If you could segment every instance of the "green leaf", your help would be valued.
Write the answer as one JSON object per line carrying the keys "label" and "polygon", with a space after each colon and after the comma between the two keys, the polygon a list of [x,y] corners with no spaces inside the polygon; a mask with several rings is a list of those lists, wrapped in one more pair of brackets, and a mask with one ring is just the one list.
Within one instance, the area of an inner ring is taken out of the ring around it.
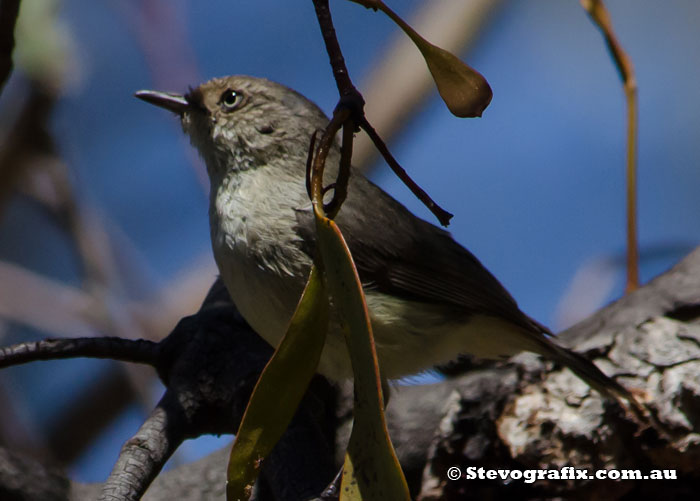
{"label": "green leaf", "polygon": [[227,477],[227,501],[235,501],[248,499],[263,462],[286,430],[316,370],[324,344],[328,326],[328,298],[322,274],[315,264],[311,270],[307,284],[287,331],[279,346],[266,366],[256,385],[247,407],[233,445],[229,461]]}
{"label": "green leaf", "polygon": [[341,501],[358,500],[406,501],[410,499],[408,488],[402,471],[389,437],[384,416],[382,392],[375,347],[367,308],[358,275],[348,248],[338,226],[319,212],[318,204],[314,204],[318,240],[328,287],[342,323],[354,373],[355,389],[354,423],[346,455],[340,497]]}

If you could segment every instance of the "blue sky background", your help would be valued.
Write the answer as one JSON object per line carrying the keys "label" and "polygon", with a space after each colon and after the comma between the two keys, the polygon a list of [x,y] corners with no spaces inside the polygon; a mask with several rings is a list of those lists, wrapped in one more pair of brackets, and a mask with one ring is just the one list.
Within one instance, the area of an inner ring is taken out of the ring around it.
{"label": "blue sky background", "polygon": [[[489,79],[495,97],[481,119],[463,120],[451,116],[435,93],[390,146],[397,159],[430,195],[455,216],[449,230],[494,272],[529,314],[556,329],[562,327],[561,303],[581,269],[600,274],[596,290],[580,290],[573,303],[582,315],[621,295],[624,281],[625,107],[620,82],[602,40],[577,1],[545,0],[504,0],[465,59]],[[65,1],[59,13],[76,40],[75,58],[80,68],[78,84],[59,102],[51,125],[59,148],[70,168],[81,200],[99,208],[113,224],[112,231],[130,242],[131,255],[143,268],[142,283],[155,290],[209,250],[206,194],[191,162],[195,157],[173,117],[131,97],[140,88],[180,91],[213,77],[237,73],[265,76],[301,91],[330,113],[338,96],[310,1],[200,2],[178,0],[169,3],[180,28],[173,31],[144,22],[146,31],[162,29],[182,41],[157,68],[146,54],[133,16],[136,3]],[[608,0],[617,35],[635,63],[639,88],[639,225],[643,282],[669,267],[700,241],[699,167],[700,83],[700,4],[693,0]],[[33,206],[17,198],[0,221],[0,257],[77,285],[79,278],[70,243],[46,222]],[[38,429],[49,425],[53,411],[68,404],[82,380],[101,370],[103,361],[37,363],[7,372],[7,384],[13,397],[22,402],[20,413]],[[350,72],[358,88],[396,30],[388,19],[349,2],[333,0],[330,5]],[[71,469],[78,479],[95,482],[105,479],[122,444],[144,420],[144,410],[135,404]],[[377,164],[371,177],[421,217],[435,221],[383,164]],[[176,461],[188,461],[222,444],[214,439],[201,439],[186,445]],[[419,0],[388,2],[407,18]],[[12,337],[45,336],[14,327]],[[154,386],[154,400],[162,390]]]}

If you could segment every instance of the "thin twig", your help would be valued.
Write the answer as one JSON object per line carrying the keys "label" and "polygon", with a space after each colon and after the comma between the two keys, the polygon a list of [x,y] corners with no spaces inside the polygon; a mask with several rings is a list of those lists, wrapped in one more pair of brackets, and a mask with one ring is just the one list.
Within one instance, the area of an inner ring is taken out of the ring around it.
{"label": "thin twig", "polygon": [[[335,32],[329,7],[328,0],[313,0],[317,17],[329,58],[332,70],[340,96],[340,100],[334,111],[333,118],[325,130],[315,158],[310,180],[307,174],[307,190],[312,184],[310,196],[314,203],[323,204],[323,195],[325,191],[322,187],[323,172],[327,155],[333,140],[341,126],[343,127],[343,139],[338,177],[333,185],[334,192],[332,200],[323,207],[328,217],[333,218],[337,213],[347,194],[347,187],[349,180],[352,145],[354,138],[355,123],[352,119],[353,114],[363,115],[364,100],[351,81]],[[311,159],[312,146],[309,153]]]}
{"label": "thin twig", "polygon": [[[453,215],[443,209],[432,200],[429,195],[412,180],[391,154],[385,144],[367,120],[363,112],[364,100],[352,83],[338,42],[336,37],[328,4],[328,0],[313,0],[318,20],[329,58],[335,80],[341,97],[334,113],[332,124],[336,117],[339,109],[349,109],[352,113],[342,123],[344,128],[350,129],[343,136],[343,148],[351,153],[354,129],[358,125],[365,130],[396,175],[408,186],[412,193],[419,198],[438,219],[442,225],[447,226]],[[335,189],[334,198],[329,204],[329,208],[335,212],[339,211],[341,196],[343,200],[347,189],[348,169],[346,177],[342,163]],[[319,171],[323,173],[323,164],[328,152],[321,153],[320,146],[315,161],[313,176]],[[331,123],[323,136],[331,142],[341,125],[333,125],[333,136],[328,135]],[[321,185],[322,180],[319,178],[316,195],[312,199],[322,201],[323,191]],[[341,163],[345,160],[341,150]]]}
{"label": "thin twig", "polygon": [[158,343],[146,340],[133,340],[116,337],[97,337],[93,338],[51,339],[34,342],[21,343],[0,349],[0,368],[37,361],[64,359],[80,357],[95,358],[103,358],[145,364],[155,366],[160,352]]}
{"label": "thin twig", "polygon": [[637,85],[632,61],[621,46],[613,31],[612,24],[609,14],[602,0],[581,0],[581,4],[593,21],[600,29],[622,80],[626,97],[627,113],[627,163],[626,167],[627,183],[626,201],[627,219],[627,274],[626,293],[639,288],[639,277],[637,223],[637,187],[637,167]]}
{"label": "thin twig", "polygon": [[454,215],[443,209],[419,186],[415,183],[401,166],[394,158],[381,138],[364,116],[358,125],[366,132],[395,174],[401,179],[417,198],[423,202],[426,206],[438,219],[443,226],[447,226]]}
{"label": "thin twig", "polygon": [[639,287],[639,266],[637,224],[637,128],[638,124],[637,113],[638,108],[637,101],[637,87],[634,78],[625,82],[624,86],[627,100],[627,166],[626,170],[627,176],[627,251],[628,273],[626,288],[626,292],[631,292]]}
{"label": "thin twig", "polygon": [[329,58],[333,73],[340,95],[345,96],[353,92],[357,92],[350,78],[335,32],[329,7],[329,0],[313,0],[315,10]]}

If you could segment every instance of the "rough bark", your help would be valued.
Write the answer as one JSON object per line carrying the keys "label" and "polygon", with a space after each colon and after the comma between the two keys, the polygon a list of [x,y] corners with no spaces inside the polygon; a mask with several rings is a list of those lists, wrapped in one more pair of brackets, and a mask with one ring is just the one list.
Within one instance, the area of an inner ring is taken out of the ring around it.
{"label": "rough bark", "polygon": [[[391,396],[388,419],[391,434],[414,495],[424,500],[477,498],[564,499],[681,498],[691,497],[700,479],[694,468],[700,456],[700,436],[696,430],[700,417],[700,249],[696,250],[670,271],[561,334],[561,341],[589,357],[630,389],[651,410],[655,423],[645,429],[613,403],[605,401],[569,372],[527,354],[505,363],[478,367],[438,384],[398,388]],[[272,458],[266,462],[259,499],[309,499],[337,465],[349,424],[351,404],[350,390],[342,388],[337,406],[332,392],[313,392]],[[0,497],[10,499],[95,499],[103,486],[87,486],[69,482],[54,470],[34,464],[29,468],[22,465],[31,460],[4,452],[0,456]],[[160,474],[146,492],[145,500],[176,499],[202,500],[223,499],[227,450],[222,450],[200,461]],[[534,482],[466,479],[448,480],[445,472],[453,465],[465,472],[468,467],[522,470],[570,466],[583,469],[639,469],[644,476],[653,469],[677,471],[678,479],[670,481],[635,480],[538,480]],[[336,458],[313,449],[318,438],[336,435]],[[224,404],[240,408],[246,403],[247,391],[232,391],[231,401]],[[196,434],[212,427],[200,424]],[[163,379],[172,383],[173,373]],[[323,409],[336,408],[335,415]]]}
{"label": "rough bark", "polygon": [[[699,479],[694,469],[700,451],[697,430],[700,402],[700,248],[696,250],[672,270],[561,334],[560,340],[594,360],[608,374],[614,376],[647,405],[656,421],[652,427],[641,429],[615,405],[604,401],[567,370],[547,366],[527,354],[518,357],[518,362],[468,375],[469,382],[452,395],[430,450],[422,484],[421,499],[463,499],[466,494],[495,499],[516,497],[526,499],[544,498],[617,499],[627,495],[642,498],[683,498],[690,495]],[[446,480],[446,469],[454,465],[464,469],[469,467],[533,469],[571,466],[591,472],[595,469],[639,469],[644,476],[654,469],[677,470],[677,481],[541,480],[533,483],[465,480],[452,481]]]}

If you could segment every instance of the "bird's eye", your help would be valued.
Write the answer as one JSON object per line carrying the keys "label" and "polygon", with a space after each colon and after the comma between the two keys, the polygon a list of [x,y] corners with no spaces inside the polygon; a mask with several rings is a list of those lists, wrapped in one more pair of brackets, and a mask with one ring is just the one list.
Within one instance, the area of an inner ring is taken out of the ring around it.
{"label": "bird's eye", "polygon": [[222,93],[219,101],[222,107],[225,111],[231,111],[237,108],[240,103],[242,97],[241,94],[231,89],[228,89]]}

